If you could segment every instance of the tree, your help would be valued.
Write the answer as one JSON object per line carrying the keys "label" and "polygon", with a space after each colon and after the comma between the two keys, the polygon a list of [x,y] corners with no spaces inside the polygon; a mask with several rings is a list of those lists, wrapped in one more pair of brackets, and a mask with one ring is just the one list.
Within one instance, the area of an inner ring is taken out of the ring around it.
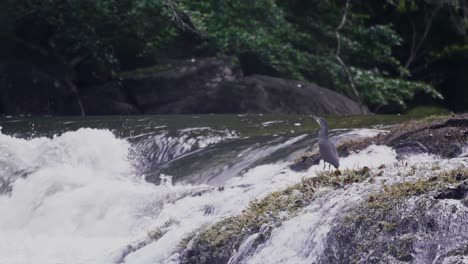
{"label": "tree", "polygon": [[[363,101],[374,109],[378,109],[382,106],[392,104],[404,106],[406,99],[411,99],[417,91],[423,91],[435,97],[441,96],[432,86],[407,80],[410,74],[392,54],[393,48],[402,44],[402,40],[390,24],[371,24],[368,15],[354,11],[352,5],[348,10],[341,1],[296,0],[282,1],[265,0],[251,1],[229,1],[221,0],[189,1],[180,1],[179,8],[188,15],[202,34],[207,44],[216,46],[219,52],[240,57],[245,53],[259,58],[260,63],[269,66],[272,70],[268,73],[284,77],[309,80],[345,93],[350,97],[359,100],[356,94],[361,94]],[[340,50],[336,54],[336,34],[340,32]],[[349,80],[355,80],[355,89],[348,89]],[[345,10],[347,10],[346,23],[340,24]]]}
{"label": "tree", "polygon": [[171,14],[166,2],[162,0],[145,1],[115,0],[37,0],[21,1],[7,0],[5,9],[13,17],[10,26],[14,30],[14,34],[4,34],[0,37],[8,41],[13,42],[47,59],[63,65],[65,72],[64,81],[76,95],[83,116],[85,112],[79,96],[79,90],[76,84],[76,67],[85,62],[89,62],[111,75],[118,69],[119,62],[115,54],[115,50],[120,40],[127,38],[140,42],[143,47],[140,52],[158,48],[168,42],[178,34],[178,27],[171,22]]}
{"label": "tree", "polygon": [[[374,110],[386,105],[402,105],[418,91],[423,91],[434,97],[441,97],[433,87],[420,82],[411,81],[410,67],[417,59],[416,54],[407,67],[392,52],[404,43],[393,25],[387,22],[377,23],[372,13],[377,9],[367,1],[351,1],[346,9],[346,1],[334,0],[259,0],[255,1],[231,0],[37,0],[20,1],[5,0],[8,19],[4,27],[9,29],[0,38],[24,47],[47,59],[63,65],[66,70],[65,81],[79,101],[79,88],[77,84],[77,68],[81,65],[93,65],[89,71],[100,71],[100,76],[114,77],[119,68],[121,60],[117,51],[127,48],[122,43],[132,42],[134,56],[156,52],[180,42],[183,37],[189,36],[196,40],[192,45],[205,54],[234,56],[248,73],[260,73],[295,79],[308,80],[344,93],[357,100],[361,99]],[[339,36],[339,48],[337,53],[337,32]],[[423,48],[417,48],[414,53],[421,53]],[[344,12],[347,17],[342,24]],[[396,8],[396,4],[387,4]],[[256,65],[249,68],[245,65]]]}

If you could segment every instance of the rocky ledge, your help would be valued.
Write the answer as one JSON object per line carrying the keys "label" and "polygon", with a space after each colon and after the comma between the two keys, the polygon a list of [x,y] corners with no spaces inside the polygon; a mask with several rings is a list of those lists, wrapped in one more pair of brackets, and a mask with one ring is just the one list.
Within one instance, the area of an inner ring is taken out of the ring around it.
{"label": "rocky ledge", "polygon": [[468,245],[468,202],[466,198],[468,193],[468,168],[463,166],[446,172],[436,174],[431,178],[412,181],[406,181],[391,185],[383,185],[383,191],[368,196],[367,201],[351,211],[340,224],[331,230],[333,236],[329,236],[321,263],[428,263],[445,264],[465,263],[468,259],[467,251]]}
{"label": "rocky ledge", "polygon": [[[468,142],[468,114],[462,114],[454,116],[432,116],[422,120],[416,120],[404,123],[393,127],[387,132],[378,134],[377,136],[358,140],[353,140],[345,142],[336,147],[340,157],[346,157],[353,153],[356,153],[366,148],[372,144],[379,145],[386,145],[392,147],[397,153],[400,159],[410,154],[425,153],[437,155],[446,158],[452,158],[461,155]],[[291,165],[291,169],[295,171],[305,170],[314,165],[318,164],[320,160],[320,153],[308,153]]]}
{"label": "rocky ledge", "polygon": [[206,58],[181,61],[174,61],[152,67],[119,73],[116,79],[93,84],[86,82],[76,83],[78,92],[75,92],[68,77],[58,65],[41,66],[17,61],[0,63],[0,114],[16,115],[21,114],[80,114],[80,104],[87,115],[110,114],[171,114],[240,113],[317,114],[348,115],[369,114],[368,110],[343,95],[312,83],[277,78],[259,75],[245,76],[225,59],[215,58]]}

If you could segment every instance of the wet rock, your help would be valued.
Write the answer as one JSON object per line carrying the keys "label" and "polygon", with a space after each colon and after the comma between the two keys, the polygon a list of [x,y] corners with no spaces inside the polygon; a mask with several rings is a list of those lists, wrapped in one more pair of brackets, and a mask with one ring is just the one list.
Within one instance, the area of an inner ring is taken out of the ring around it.
{"label": "wet rock", "polygon": [[436,195],[433,197],[436,199],[450,199],[461,200],[467,197],[468,191],[468,181],[464,183],[459,185],[455,187],[448,188],[445,190],[441,191]]}
{"label": "wet rock", "polygon": [[150,231],[147,235],[143,240],[137,241],[124,247],[114,259],[113,263],[118,264],[125,263],[126,257],[132,253],[137,251],[142,248],[158,240],[166,234],[169,230],[172,225],[178,224],[178,220],[170,219],[162,225]]}
{"label": "wet rock", "polygon": [[315,165],[319,164],[321,158],[320,154],[315,154],[308,156],[304,156],[290,166],[290,168],[294,171],[301,171],[306,170],[312,166]]}
{"label": "wet rock", "polygon": [[[401,159],[408,155],[425,153],[437,155],[446,158],[452,158],[461,155],[464,147],[468,145],[468,114],[461,114],[461,115],[450,117],[442,117],[434,120],[412,121],[396,126],[386,133],[382,133],[374,137],[346,142],[336,147],[340,157],[345,157],[353,153],[358,152],[366,148],[371,144],[382,145],[386,145],[394,148],[398,155],[397,158]],[[298,171],[305,170],[319,163],[320,159],[320,155],[316,153],[311,155],[305,156],[290,166],[291,170]]]}
{"label": "wet rock", "polygon": [[12,186],[10,185],[11,183],[7,181],[2,178],[0,178],[0,195],[7,194],[11,192],[12,190]]}
{"label": "wet rock", "polygon": [[227,218],[211,226],[203,227],[184,239],[181,244],[181,252],[180,263],[185,264],[209,264],[228,263],[232,257],[233,263],[243,263],[242,260],[252,254],[258,246],[266,241],[270,236],[273,227],[279,226],[284,221],[294,216],[300,209],[309,204],[314,194],[313,183],[313,179],[304,179],[302,182],[283,191],[272,193],[265,198],[259,201],[253,201],[240,215]]}
{"label": "wet rock", "polygon": [[433,264],[457,264],[468,263],[468,243],[465,243],[465,244],[458,247],[453,248],[455,249],[446,250],[446,252],[437,257]]}
{"label": "wet rock", "polygon": [[[411,183],[404,182],[385,189],[383,193],[373,195],[371,199],[356,208],[349,214],[329,233],[324,254],[319,263],[446,263],[439,259],[447,259],[449,252],[458,252],[454,254],[458,256],[466,249],[452,250],[468,242],[468,208],[464,206],[460,200],[448,200],[453,198],[458,198],[459,190],[464,190],[468,176],[468,170],[462,168],[460,180],[455,183],[450,183],[458,172],[451,173],[438,177],[438,181],[430,180]],[[433,192],[438,193],[439,198],[434,199]]]}
{"label": "wet rock", "polygon": [[417,141],[408,141],[406,142],[402,142],[395,145],[394,148],[396,150],[397,154],[397,159],[401,159],[407,156],[415,154],[428,153],[430,152],[428,148],[421,143]]}

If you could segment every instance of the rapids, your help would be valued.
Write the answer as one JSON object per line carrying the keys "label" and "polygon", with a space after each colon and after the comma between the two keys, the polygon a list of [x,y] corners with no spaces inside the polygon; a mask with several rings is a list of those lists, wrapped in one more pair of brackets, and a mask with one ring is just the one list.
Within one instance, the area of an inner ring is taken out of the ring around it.
{"label": "rapids", "polygon": [[[286,133],[246,133],[231,127],[191,126],[168,129],[168,124],[159,124],[139,130],[127,124],[125,130],[99,124],[86,126],[81,123],[69,128],[61,120],[62,128],[24,129],[25,122],[18,128],[7,127],[0,135],[0,263],[133,263],[137,264],[156,263],[179,263],[181,255],[180,244],[185,237],[198,229],[242,212],[251,201],[265,197],[269,194],[300,182],[303,177],[314,177],[323,167],[322,163],[302,172],[292,172],[287,166],[302,153],[315,148],[315,129],[306,133],[297,128],[300,124],[288,129]],[[249,237],[245,240],[239,251],[228,263],[319,263],[331,229],[350,208],[363,201],[369,193],[380,189],[380,181],[398,181],[395,176],[401,169],[394,150],[384,146],[371,146],[366,150],[342,159],[342,169],[387,165],[385,175],[375,183],[361,183],[335,190],[323,188],[316,199],[299,214],[273,230],[270,239],[255,249],[250,250]],[[405,162],[411,164],[443,164],[443,170],[462,164],[467,165],[466,154],[450,161],[427,155],[410,156]],[[337,129],[330,131],[334,142],[373,135],[381,131],[370,126],[359,129]],[[287,121],[280,120],[257,122],[263,128]],[[155,230],[163,230],[157,237],[149,240],[148,235]]]}

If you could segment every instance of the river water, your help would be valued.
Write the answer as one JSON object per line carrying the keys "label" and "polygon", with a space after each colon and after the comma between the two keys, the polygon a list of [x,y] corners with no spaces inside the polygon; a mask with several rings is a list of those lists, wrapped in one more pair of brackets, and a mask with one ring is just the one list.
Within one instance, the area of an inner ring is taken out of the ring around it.
{"label": "river water", "polygon": [[[239,214],[254,200],[297,183],[304,177],[312,177],[322,169],[322,163],[303,172],[293,172],[287,167],[300,155],[315,148],[318,125],[308,116],[218,115],[202,116],[151,116],[72,118],[62,117],[22,118],[4,117],[0,122],[0,263],[179,263],[181,240],[201,226],[213,224],[225,218]],[[322,195],[302,212],[273,231],[270,239],[252,253],[232,257],[230,263],[308,263],[319,262],[329,230],[344,211],[363,200],[366,193],[379,189],[377,184],[353,185],[348,189],[329,192],[325,188]],[[391,116],[370,116],[366,117],[329,117],[332,139],[336,142],[358,137],[371,136],[383,131],[390,125],[408,118]],[[342,168],[377,167],[386,164],[389,168],[397,163],[396,154],[390,147],[372,146],[367,150],[341,160]],[[465,156],[450,161],[428,156],[416,156],[408,158],[409,163],[444,163],[446,168],[468,163]],[[156,241],[147,241],[149,233],[164,226],[164,233]],[[388,180],[397,172],[397,165],[394,170],[389,169]],[[138,245],[133,250],[128,252],[128,245]]]}

